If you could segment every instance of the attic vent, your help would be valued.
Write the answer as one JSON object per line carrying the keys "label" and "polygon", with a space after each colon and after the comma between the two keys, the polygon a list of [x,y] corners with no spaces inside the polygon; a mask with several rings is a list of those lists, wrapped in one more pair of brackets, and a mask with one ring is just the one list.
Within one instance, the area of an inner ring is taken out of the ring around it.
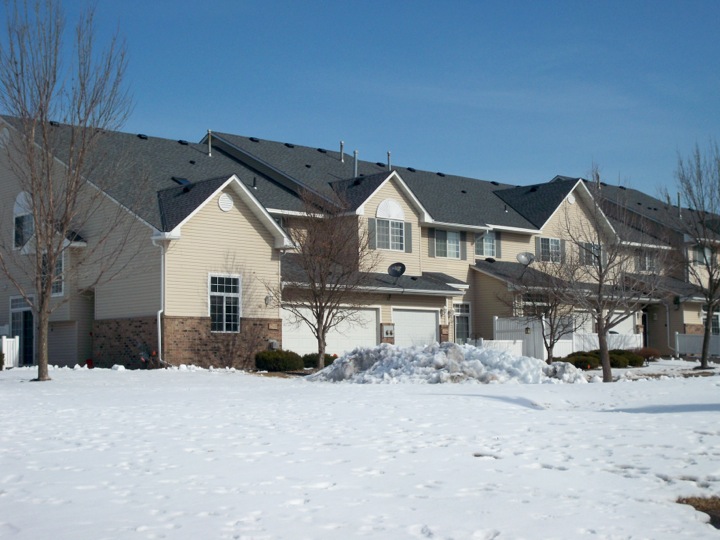
{"label": "attic vent", "polygon": [[416,172],[416,169],[412,167],[407,167],[407,170],[410,172]]}
{"label": "attic vent", "polygon": [[138,134],[137,137],[142,140],[147,140],[148,138],[149,137],[145,134]]}
{"label": "attic vent", "polygon": [[187,140],[181,140],[183,139],[179,140],[178,139],[178,143],[182,145],[187,145],[189,144]]}
{"label": "attic vent", "polygon": [[639,202],[639,201],[635,204],[642,206],[642,202]]}
{"label": "attic vent", "polygon": [[626,187],[622,186],[619,186],[619,189],[624,190],[626,190]]}
{"label": "attic vent", "polygon": [[328,151],[322,148],[317,148],[317,151],[321,153],[326,154],[327,152]]}
{"label": "attic vent", "polygon": [[284,145],[288,148],[295,148],[295,145],[294,145],[290,143],[284,143]]}
{"label": "attic vent", "polygon": [[489,263],[493,263],[497,261],[495,259],[491,257],[487,257],[486,259],[485,257],[485,261]]}
{"label": "attic vent", "polygon": [[600,182],[600,185],[603,186],[607,186],[607,184],[603,182]]}
{"label": "attic vent", "polygon": [[193,165],[197,162],[194,160],[189,160],[189,163]]}
{"label": "attic vent", "polygon": [[309,169],[310,167],[311,169],[311,165],[309,164],[305,164],[305,167]]}
{"label": "attic vent", "polygon": [[445,174],[441,172],[437,172],[436,174],[441,177],[445,177],[446,176]]}
{"label": "attic vent", "polygon": [[254,137],[250,137],[249,140],[256,143],[260,142],[260,140],[258,138]]}
{"label": "attic vent", "polygon": [[529,191],[532,192],[536,192],[538,189],[538,187],[536,186],[532,186]]}
{"label": "attic vent", "polygon": [[490,182],[492,185],[499,186],[499,183],[496,181],[492,181]]}
{"label": "attic vent", "polygon": [[357,186],[361,184],[362,182],[362,180],[360,179],[356,179],[352,184],[353,186]]}
{"label": "attic vent", "polygon": [[55,127],[59,126],[59,122],[55,121],[50,121],[49,123],[50,125]]}
{"label": "attic vent", "polygon": [[381,162],[376,162],[376,165],[380,167],[385,167],[385,164]]}
{"label": "attic vent", "polygon": [[181,185],[185,186],[190,184],[189,180],[185,178],[174,176],[172,176],[172,180],[178,184]]}
{"label": "attic vent", "polygon": [[461,193],[466,194],[467,192],[467,191],[463,189],[462,191],[461,189]]}

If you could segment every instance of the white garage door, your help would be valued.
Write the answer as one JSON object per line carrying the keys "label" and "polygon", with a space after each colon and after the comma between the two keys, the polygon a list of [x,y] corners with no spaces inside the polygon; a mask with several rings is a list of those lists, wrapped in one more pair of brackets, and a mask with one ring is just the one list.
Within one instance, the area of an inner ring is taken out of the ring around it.
{"label": "white garage door", "polygon": [[[328,354],[341,354],[360,346],[369,347],[377,345],[379,341],[378,313],[376,309],[363,309],[358,311],[357,317],[360,322],[343,322],[328,333],[326,348]],[[296,323],[293,315],[289,311],[282,309],[282,316],[283,326],[282,343],[284,349],[293,351],[299,354],[304,354],[317,352],[317,340],[305,322]]]}
{"label": "white garage door", "polygon": [[395,309],[393,312],[393,321],[395,325],[395,344],[400,346],[427,345],[438,341],[439,324],[437,311],[413,310],[405,310]]}

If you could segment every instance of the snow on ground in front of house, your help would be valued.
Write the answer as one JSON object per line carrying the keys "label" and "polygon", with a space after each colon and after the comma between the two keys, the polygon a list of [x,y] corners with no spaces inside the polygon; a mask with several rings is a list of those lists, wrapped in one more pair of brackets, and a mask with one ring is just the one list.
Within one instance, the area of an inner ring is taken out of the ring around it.
{"label": "snow on ground in front of house", "polygon": [[[718,531],[707,524],[707,516],[674,501],[680,496],[720,494],[720,377],[674,378],[672,374],[693,364],[665,360],[612,384],[341,384],[259,376],[227,370],[182,369],[147,371],[53,369],[50,383],[29,382],[36,370],[12,369],[0,375],[0,538],[96,540],[173,538],[254,539],[440,538],[469,539],[681,539],[718,538]],[[646,370],[662,370],[666,377],[631,381]]]}

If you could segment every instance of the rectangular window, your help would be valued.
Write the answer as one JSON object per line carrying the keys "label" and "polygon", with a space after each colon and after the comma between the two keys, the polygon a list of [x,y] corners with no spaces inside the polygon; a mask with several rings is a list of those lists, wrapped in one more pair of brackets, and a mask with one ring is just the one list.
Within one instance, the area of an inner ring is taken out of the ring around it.
{"label": "rectangular window", "polygon": [[[64,253],[60,253],[57,259],[54,273],[54,277],[51,284],[51,296],[62,296],[64,291],[64,265],[63,261],[64,257]],[[46,269],[47,267],[47,256],[43,254],[42,266],[43,276],[43,280],[47,278],[48,273]]]}
{"label": "rectangular window", "polygon": [[712,252],[710,248],[697,245],[692,248],[692,264],[695,266],[704,266],[708,265],[711,261]]}
{"label": "rectangular window", "polygon": [[580,264],[588,266],[594,266],[598,264],[600,255],[600,245],[588,242],[584,242],[579,245],[580,251]]}
{"label": "rectangular window", "polygon": [[241,313],[241,298],[240,277],[211,275],[209,281],[209,307],[211,322],[211,332],[238,332]]}
{"label": "rectangular window", "polygon": [[466,343],[470,338],[470,303],[453,303],[455,330],[455,343]]}
{"label": "rectangular window", "polygon": [[404,251],[404,222],[384,219],[376,219],[376,245],[378,249],[385,249],[399,251]]}
{"label": "rectangular window", "polygon": [[21,215],[15,216],[14,221],[14,245],[17,249],[23,247],[30,239],[34,232],[34,226],[32,214]]}
{"label": "rectangular window", "polygon": [[[711,333],[714,335],[720,335],[720,314],[717,312],[713,313],[711,328]],[[702,315],[703,327],[706,323],[707,317],[707,306],[703,304],[702,309]]]}
{"label": "rectangular window", "polygon": [[495,232],[489,231],[476,239],[475,248],[475,253],[477,256],[490,257],[496,257],[496,237]]}
{"label": "rectangular window", "polygon": [[541,261],[550,262],[561,262],[561,242],[559,239],[551,238],[540,238],[540,245],[541,249],[540,258]]}
{"label": "rectangular window", "polygon": [[654,254],[650,253],[640,253],[638,257],[638,270],[641,271],[653,272],[656,271],[656,260]]}
{"label": "rectangular window", "polygon": [[436,257],[460,259],[460,233],[455,231],[447,231],[437,230],[435,233],[435,253]]}

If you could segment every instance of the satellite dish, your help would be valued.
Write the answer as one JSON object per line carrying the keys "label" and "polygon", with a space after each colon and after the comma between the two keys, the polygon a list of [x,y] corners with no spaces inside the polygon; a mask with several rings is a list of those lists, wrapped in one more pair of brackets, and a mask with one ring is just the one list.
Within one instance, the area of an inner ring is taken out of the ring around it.
{"label": "satellite dish", "polygon": [[518,262],[526,266],[530,265],[534,261],[535,257],[532,253],[526,252],[522,252],[517,254],[516,258]]}
{"label": "satellite dish", "polygon": [[391,264],[388,268],[388,274],[393,277],[398,278],[404,274],[406,269],[405,265],[400,262]]}

